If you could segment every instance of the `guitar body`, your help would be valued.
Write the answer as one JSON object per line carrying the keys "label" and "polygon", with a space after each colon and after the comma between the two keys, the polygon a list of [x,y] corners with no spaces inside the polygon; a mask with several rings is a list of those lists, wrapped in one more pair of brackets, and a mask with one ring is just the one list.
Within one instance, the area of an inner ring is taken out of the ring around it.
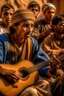
{"label": "guitar body", "polygon": [[[22,92],[23,90],[24,89],[29,86],[35,83],[38,78],[38,72],[36,71],[24,77],[19,80],[17,80],[19,81],[13,84],[17,86],[17,88],[14,88],[12,84],[10,84],[7,80],[2,77],[0,77],[0,92],[6,96],[15,96]],[[7,64],[9,65],[5,64],[0,64],[0,66],[2,66],[4,68],[12,70],[19,71],[21,72],[22,68],[23,70],[26,69],[27,70],[29,68],[35,65],[32,64],[34,63],[29,62],[31,61],[24,60],[24,61],[18,63],[18,64],[13,65]]]}

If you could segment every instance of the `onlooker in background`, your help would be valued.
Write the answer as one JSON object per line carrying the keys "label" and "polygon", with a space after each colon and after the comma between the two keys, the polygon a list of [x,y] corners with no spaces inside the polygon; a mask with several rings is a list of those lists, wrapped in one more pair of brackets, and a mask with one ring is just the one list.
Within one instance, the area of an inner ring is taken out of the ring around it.
{"label": "onlooker in background", "polygon": [[[31,0],[28,4],[27,8],[29,9],[34,13],[35,17],[35,21],[34,26],[38,18],[38,16],[40,12],[40,7],[39,3],[35,0]],[[30,35],[35,38],[37,39],[38,32],[37,28],[34,27],[33,33],[32,31]]]}
{"label": "onlooker in background", "polygon": [[10,31],[8,29],[11,24],[11,18],[14,11],[14,8],[11,4],[8,3],[4,4],[1,8],[1,17],[2,21],[0,21],[0,33],[8,33]]}
{"label": "onlooker in background", "polygon": [[54,17],[52,21],[52,24],[53,28],[51,28],[55,31],[53,33],[46,37],[42,43],[41,44],[42,47],[47,54],[51,57],[52,55],[56,55],[57,56],[63,53],[64,53],[64,16],[60,14],[59,14],[55,16]]}
{"label": "onlooker in background", "polygon": [[[41,44],[42,49],[48,54],[50,58],[54,55],[57,56],[61,56],[59,55],[64,54],[64,16],[60,14],[59,14],[55,16],[52,21],[52,24],[54,32],[45,38],[43,42]],[[61,63],[61,69],[63,69],[64,71],[64,61],[62,62]],[[64,73],[62,74],[60,72],[60,76],[61,75],[63,75]],[[60,57],[60,58],[64,58],[64,57]],[[59,71],[58,70],[58,72],[59,72]]]}
{"label": "onlooker in background", "polygon": [[35,19],[37,19],[40,12],[40,6],[37,1],[33,0],[31,1],[30,1],[27,7],[29,9],[34,13],[35,17]]}
{"label": "onlooker in background", "polygon": [[35,26],[38,30],[39,34],[38,32],[37,39],[39,42],[40,44],[44,39],[44,38],[50,34],[51,30],[50,31],[51,27],[51,22],[54,16],[55,16],[56,8],[53,4],[49,3],[45,3],[42,7],[42,10],[44,17],[42,20],[38,20],[35,24]]}
{"label": "onlooker in background", "polygon": [[[43,42],[41,44],[42,49],[48,54],[50,58],[54,55],[57,56],[61,56],[60,59],[64,58],[64,55],[62,56],[60,55],[64,54],[64,19],[64,15],[59,14],[55,16],[52,20],[52,29],[54,30],[53,34],[51,34],[45,38]],[[58,69],[57,70],[57,74],[59,75],[63,75],[64,73],[64,59],[61,63],[61,67]],[[64,93],[61,91],[57,91],[59,92],[53,92],[53,96],[63,96],[62,94]],[[60,85],[61,80],[60,82],[61,78],[59,81],[60,81],[59,84],[60,87],[61,83]],[[62,90],[59,88],[58,88],[58,89]],[[60,94],[57,93],[60,92]],[[54,71],[54,68],[53,69]],[[56,94],[57,95],[55,95],[55,94]]]}

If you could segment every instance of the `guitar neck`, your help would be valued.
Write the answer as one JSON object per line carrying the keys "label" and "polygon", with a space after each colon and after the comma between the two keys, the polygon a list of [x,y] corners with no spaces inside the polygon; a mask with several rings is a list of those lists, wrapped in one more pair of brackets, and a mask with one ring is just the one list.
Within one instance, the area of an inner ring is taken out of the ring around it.
{"label": "guitar neck", "polygon": [[[28,68],[28,70],[29,74],[33,72],[37,71],[42,68],[47,67],[50,60],[46,61],[43,62],[43,63],[35,65],[32,67]],[[60,61],[64,61],[64,53],[63,55],[60,55],[56,58],[59,59]]]}
{"label": "guitar neck", "polygon": [[48,62],[50,61],[46,61],[40,64],[34,65],[34,66],[29,68],[28,71],[30,73],[37,71],[40,69],[45,67],[48,66]]}

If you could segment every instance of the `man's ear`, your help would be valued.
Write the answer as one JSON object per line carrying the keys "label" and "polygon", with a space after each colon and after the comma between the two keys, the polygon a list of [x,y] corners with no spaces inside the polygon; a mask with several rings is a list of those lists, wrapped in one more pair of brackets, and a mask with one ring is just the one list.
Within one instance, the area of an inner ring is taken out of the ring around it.
{"label": "man's ear", "polygon": [[16,31],[18,27],[14,24],[12,26]]}

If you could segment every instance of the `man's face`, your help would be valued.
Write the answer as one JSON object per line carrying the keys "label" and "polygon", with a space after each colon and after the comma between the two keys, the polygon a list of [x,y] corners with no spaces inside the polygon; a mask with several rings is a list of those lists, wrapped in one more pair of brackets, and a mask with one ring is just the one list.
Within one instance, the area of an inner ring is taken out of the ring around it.
{"label": "man's face", "polygon": [[60,21],[56,26],[56,29],[57,37],[61,39],[64,38],[64,21]]}
{"label": "man's face", "polygon": [[35,7],[31,7],[30,10],[34,13],[35,17],[36,19],[39,13],[39,9],[38,6],[33,6]]}
{"label": "man's face", "polygon": [[11,23],[11,18],[14,11],[11,7],[11,9],[5,8],[4,7],[2,14],[1,15],[2,21],[5,25],[7,28]]}
{"label": "man's face", "polygon": [[48,11],[47,9],[45,13],[43,13],[45,17],[45,18],[47,21],[51,21],[55,15],[55,10],[53,8],[49,8]]}
{"label": "man's face", "polygon": [[16,31],[15,33],[19,40],[24,39],[25,39],[31,35],[29,34],[33,31],[34,25],[34,21],[30,20],[29,20],[22,22],[17,26]]}

